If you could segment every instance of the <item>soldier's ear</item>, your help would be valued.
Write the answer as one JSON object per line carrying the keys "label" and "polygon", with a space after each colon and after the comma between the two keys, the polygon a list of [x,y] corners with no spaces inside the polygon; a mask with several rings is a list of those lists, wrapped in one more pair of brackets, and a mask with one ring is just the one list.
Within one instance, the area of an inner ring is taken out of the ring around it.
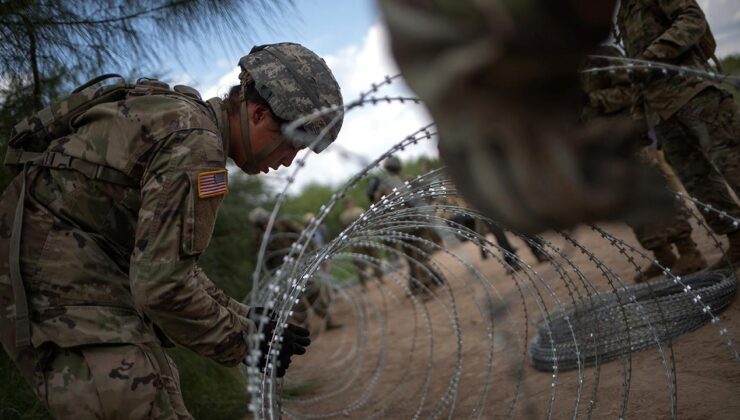
{"label": "soldier's ear", "polygon": [[271,116],[271,111],[267,107],[262,104],[257,103],[253,103],[253,107],[249,113],[249,117],[255,125],[261,122],[267,118]]}

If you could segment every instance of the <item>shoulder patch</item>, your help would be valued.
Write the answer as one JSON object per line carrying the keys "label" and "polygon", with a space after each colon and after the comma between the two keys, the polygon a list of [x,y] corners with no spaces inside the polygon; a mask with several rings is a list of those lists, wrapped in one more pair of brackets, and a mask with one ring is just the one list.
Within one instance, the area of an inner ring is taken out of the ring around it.
{"label": "shoulder patch", "polygon": [[200,199],[204,198],[222,195],[226,194],[228,190],[227,187],[227,171],[223,169],[221,170],[202,172],[198,174],[198,195]]}

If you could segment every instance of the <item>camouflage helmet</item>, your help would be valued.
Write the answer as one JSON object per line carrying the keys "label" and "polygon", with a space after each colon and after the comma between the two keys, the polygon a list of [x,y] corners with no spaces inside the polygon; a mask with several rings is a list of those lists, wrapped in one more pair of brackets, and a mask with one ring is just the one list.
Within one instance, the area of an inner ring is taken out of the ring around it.
{"label": "camouflage helmet", "polygon": [[395,156],[390,156],[390,157],[386,159],[383,165],[384,169],[385,169],[390,172],[395,173],[399,173],[401,170],[402,166],[401,162],[399,158]]}
{"label": "camouflage helmet", "polygon": [[[239,67],[254,81],[256,90],[266,101],[276,116],[281,119],[292,122],[301,117],[309,115],[322,108],[339,107],[338,111],[328,113],[307,122],[302,126],[305,135],[290,140],[298,147],[310,147],[316,153],[321,152],[336,139],[343,122],[343,101],[339,86],[331,71],[323,59],[302,45],[291,43],[280,43],[253,47],[249,54],[239,59]],[[331,124],[323,138],[317,143],[315,137]]]}

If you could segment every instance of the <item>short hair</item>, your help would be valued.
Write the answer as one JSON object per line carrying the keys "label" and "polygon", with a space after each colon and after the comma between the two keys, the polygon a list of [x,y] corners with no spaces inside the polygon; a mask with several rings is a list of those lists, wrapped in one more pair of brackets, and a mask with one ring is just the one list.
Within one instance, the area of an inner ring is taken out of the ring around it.
{"label": "short hair", "polygon": [[[269,104],[259,93],[255,86],[255,82],[247,84],[245,91],[245,97],[247,101],[264,106],[271,112],[273,117],[278,123],[283,124],[289,122],[277,116]],[[233,85],[223,99],[229,113],[238,113],[241,99],[240,95],[242,89],[241,85]]]}

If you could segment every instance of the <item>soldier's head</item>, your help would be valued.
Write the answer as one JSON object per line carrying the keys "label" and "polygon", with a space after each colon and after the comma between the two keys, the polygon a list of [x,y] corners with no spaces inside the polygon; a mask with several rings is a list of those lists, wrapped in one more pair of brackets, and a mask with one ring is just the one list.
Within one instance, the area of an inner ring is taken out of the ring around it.
{"label": "soldier's head", "polygon": [[398,174],[401,172],[402,166],[401,162],[399,158],[395,156],[391,156],[384,161],[383,168],[387,171],[393,174]]}
{"label": "soldier's head", "polygon": [[[339,86],[324,60],[308,49],[298,44],[281,43],[254,47],[249,54],[239,59],[241,85],[233,87],[226,104],[230,126],[230,157],[246,172],[252,174],[290,165],[299,150],[308,147],[318,154],[335,140],[343,122],[343,102]],[[296,133],[287,138],[282,131],[286,123],[297,122],[298,126]],[[334,109],[319,116],[318,110]]]}

